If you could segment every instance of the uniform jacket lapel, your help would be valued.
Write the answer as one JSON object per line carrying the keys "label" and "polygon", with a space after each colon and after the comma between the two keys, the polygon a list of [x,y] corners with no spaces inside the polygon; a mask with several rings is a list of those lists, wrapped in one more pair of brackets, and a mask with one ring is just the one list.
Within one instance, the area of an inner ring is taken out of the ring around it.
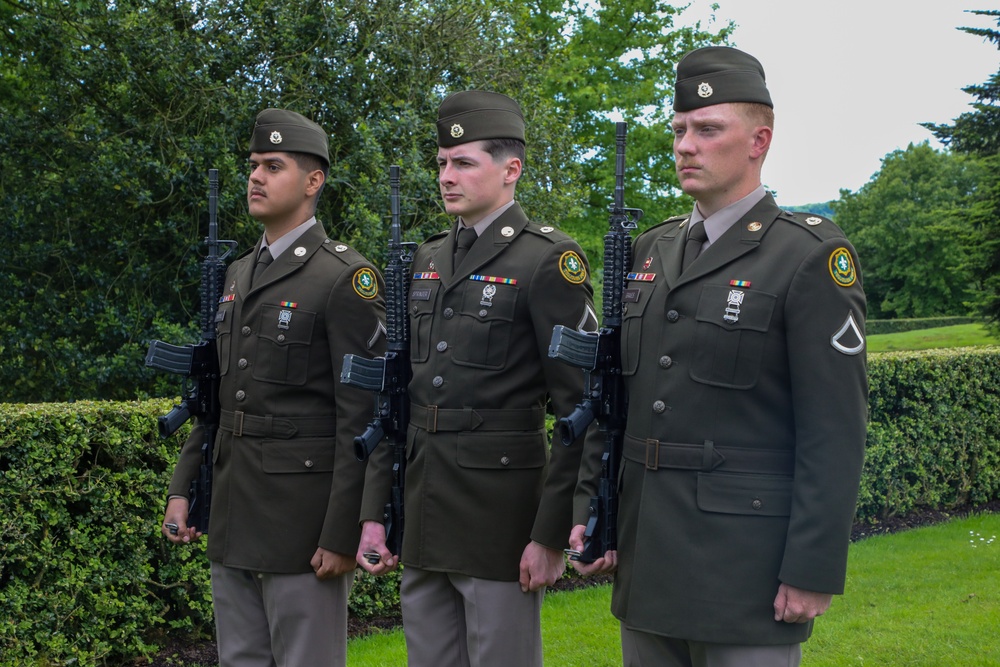
{"label": "uniform jacket lapel", "polygon": [[697,261],[682,275],[677,275],[682,259],[685,235],[680,233],[669,248],[663,249],[671,254],[669,260],[676,279],[671,288],[700,278],[719,269],[744,255],[757,249],[766,233],[781,212],[780,208],[776,205],[772,196],[768,193],[745,215],[730,227],[726,232],[699,255]]}
{"label": "uniform jacket lapel", "polygon": [[[489,263],[508,248],[510,244],[527,227],[528,219],[516,201],[511,207],[489,225],[475,245],[471,248],[462,265],[461,273],[457,273],[453,264],[453,252],[457,225],[454,225],[442,245],[438,248],[436,261],[439,266],[451,268],[448,276],[439,271],[446,291],[450,290],[470,275]],[[509,230],[505,236],[505,229]]]}
{"label": "uniform jacket lapel", "polygon": [[[301,268],[326,240],[326,234],[322,225],[318,221],[278,257],[272,263],[258,283],[249,288],[252,293],[286,277]],[[249,284],[253,269],[254,262],[251,262],[249,272],[245,272],[247,284]],[[299,248],[305,249],[303,253]]]}

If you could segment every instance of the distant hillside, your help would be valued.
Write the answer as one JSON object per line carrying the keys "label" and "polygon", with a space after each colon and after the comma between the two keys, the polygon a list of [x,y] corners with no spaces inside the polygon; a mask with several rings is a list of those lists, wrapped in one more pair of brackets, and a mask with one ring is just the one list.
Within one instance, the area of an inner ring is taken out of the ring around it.
{"label": "distant hillside", "polygon": [[819,203],[791,206],[778,204],[785,210],[792,212],[805,212],[812,213],[832,219],[834,218],[831,204],[832,202]]}

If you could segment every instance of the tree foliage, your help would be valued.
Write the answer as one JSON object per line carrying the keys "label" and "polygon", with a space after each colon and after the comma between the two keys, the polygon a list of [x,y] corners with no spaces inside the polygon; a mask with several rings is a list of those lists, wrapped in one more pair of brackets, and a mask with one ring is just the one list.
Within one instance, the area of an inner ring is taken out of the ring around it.
{"label": "tree foliage", "polygon": [[[973,110],[961,115],[950,125],[925,124],[939,140],[953,151],[981,162],[983,176],[975,198],[966,213],[967,224],[982,230],[974,274],[983,286],[976,304],[991,319],[995,326],[1000,327],[1000,69],[984,83],[962,89],[974,97]],[[1000,30],[967,27],[962,30],[990,41],[1000,49]],[[1000,10],[973,10],[973,14],[995,18],[1000,27]]]}
{"label": "tree foliage", "polygon": [[963,213],[972,203],[983,174],[978,164],[932,148],[925,142],[889,154],[883,159],[880,171],[855,194],[842,189],[840,200],[833,204],[837,220],[856,247],[863,264],[865,289],[871,318],[924,317],[967,314],[977,289],[973,276],[977,249],[981,243],[982,229],[968,221]]}
{"label": "tree foliage", "polygon": [[380,265],[387,231],[388,164],[402,164],[406,238],[417,241],[446,225],[437,194],[433,117],[446,92],[476,87],[512,94],[525,109],[529,135],[528,168],[517,195],[534,218],[557,224],[579,237],[593,257],[600,245],[613,176],[611,113],[630,121],[628,204],[648,207],[652,221],[665,215],[676,189],[664,116],[676,60],[688,48],[723,41],[728,33],[676,27],[677,9],[656,0],[566,3],[554,0],[456,0],[447,4],[395,0],[288,0],[279,4],[264,0],[122,0],[112,3],[51,0],[0,0],[0,195],[5,201],[0,276],[6,288],[0,320],[0,401],[36,401],[169,395],[177,388],[141,366],[148,339],[194,341],[199,252],[207,221],[207,170],[220,169],[220,235],[252,246],[261,229],[245,212],[245,148],[256,112],[267,106],[294,109],[319,122],[330,134],[332,169],[318,215],[331,235],[352,244]]}

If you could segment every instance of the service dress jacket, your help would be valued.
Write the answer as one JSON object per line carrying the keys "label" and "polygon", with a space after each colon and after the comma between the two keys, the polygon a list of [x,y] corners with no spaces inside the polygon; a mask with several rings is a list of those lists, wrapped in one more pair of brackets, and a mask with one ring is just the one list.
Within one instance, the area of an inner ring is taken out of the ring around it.
{"label": "service dress jacket", "polygon": [[[756,645],[799,643],[809,637],[813,625],[775,622],[772,607],[780,582],[806,590],[834,594],[843,593],[849,536],[855,511],[866,436],[867,386],[864,330],[866,303],[856,251],[833,222],[813,215],[784,213],[768,194],[681,273],[688,218],[672,218],[637,237],[625,292],[621,350],[629,403],[620,488],[619,567],[613,591],[613,613],[633,630],[698,641]],[[579,490],[579,514],[592,487]]]}
{"label": "service dress jacket", "polygon": [[[329,239],[320,224],[315,224],[273,262],[255,285],[250,283],[260,245],[243,254],[229,266],[216,320],[220,373],[221,424],[214,447],[214,478],[207,552],[210,559],[230,567],[273,573],[311,573],[310,560],[318,547],[345,554],[355,555],[360,537],[359,519],[366,466],[354,455],[353,438],[363,432],[374,411],[372,393],[340,384],[340,372],[345,353],[371,357],[384,354],[384,288],[381,275],[370,262],[346,245]],[[186,496],[201,461],[199,425],[183,447],[168,493]]]}
{"label": "service dress jacket", "polygon": [[403,565],[500,581],[518,581],[520,556],[531,540],[554,549],[566,548],[571,525],[573,496],[583,439],[568,446],[556,444],[550,449],[544,414],[549,405],[557,418],[570,414],[583,395],[583,371],[547,356],[554,325],[590,331],[597,329],[587,260],[576,241],[552,227],[530,222],[516,202],[485,229],[457,271],[452,265],[456,228],[429,238],[415,253],[410,294],[412,380],[408,386],[412,414],[408,431],[405,497],[405,526],[401,558]]}

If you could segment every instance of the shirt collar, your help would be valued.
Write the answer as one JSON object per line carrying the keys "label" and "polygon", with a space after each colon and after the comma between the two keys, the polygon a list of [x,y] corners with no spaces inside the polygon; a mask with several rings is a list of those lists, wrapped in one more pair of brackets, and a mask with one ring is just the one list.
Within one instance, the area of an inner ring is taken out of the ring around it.
{"label": "shirt collar", "polygon": [[689,226],[703,220],[708,240],[706,244],[710,245],[721,236],[734,224],[745,216],[766,194],[766,190],[763,185],[759,185],[756,189],[743,198],[707,217],[701,213],[696,203],[689,222]]}

